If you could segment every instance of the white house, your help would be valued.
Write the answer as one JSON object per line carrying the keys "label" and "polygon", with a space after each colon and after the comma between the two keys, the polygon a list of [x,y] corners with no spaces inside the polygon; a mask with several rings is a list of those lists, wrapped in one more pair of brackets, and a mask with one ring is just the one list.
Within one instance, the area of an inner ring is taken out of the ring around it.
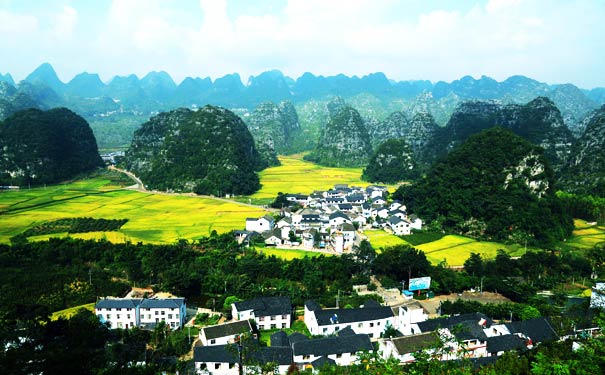
{"label": "white house", "polygon": [[423,352],[433,356],[438,356],[434,359],[445,360],[449,359],[448,356],[438,353],[438,348],[442,345],[442,341],[437,331],[412,335],[388,339],[379,340],[379,346],[381,354],[384,359],[388,359],[392,357],[397,359],[402,363],[414,362],[416,360],[415,355],[419,352]]}
{"label": "white house", "polygon": [[364,307],[351,309],[322,309],[314,300],[305,302],[304,319],[306,325],[312,335],[331,335],[343,329],[348,328],[352,329],[356,334],[366,334],[373,338],[379,338],[388,326],[395,327],[395,317],[390,307],[380,305],[374,301],[367,301]]}
{"label": "white house", "polygon": [[[234,344],[229,345],[199,346],[194,348],[194,362],[196,372],[201,375],[237,375],[239,371],[238,345]],[[270,363],[276,365],[272,373],[277,374],[286,374],[289,366],[293,363],[292,349],[289,347],[261,347],[253,343],[244,346],[240,349],[246,354],[243,358],[243,373],[261,373],[258,365],[266,365]]]}
{"label": "white house", "polygon": [[329,216],[329,221],[331,228],[335,228],[344,224],[347,223],[351,224],[352,222],[351,220],[347,215],[340,211],[336,211]]}
{"label": "white house", "polygon": [[102,323],[107,323],[111,329],[119,328],[124,329],[128,329],[139,326],[140,322],[139,317],[139,307],[141,303],[142,299],[105,298],[98,301],[95,306],[95,313]]}
{"label": "white house", "polygon": [[234,320],[243,320],[254,319],[259,330],[263,330],[279,328],[290,328],[291,324],[292,308],[290,297],[260,297],[250,300],[232,303],[232,316]]}
{"label": "white house", "polygon": [[412,304],[400,307],[399,310],[395,327],[404,335],[410,335],[420,333],[420,328],[418,327],[418,323],[428,320],[428,315],[424,310],[419,304],[415,303],[416,304]]}
{"label": "white house", "polygon": [[392,216],[387,220],[387,224],[392,231],[396,235],[407,235],[411,234],[411,224],[408,220],[399,218],[398,216]]}
{"label": "white house", "polygon": [[282,233],[283,228],[281,229],[276,228],[276,229],[269,231],[263,232],[264,243],[268,245],[278,246],[282,244],[282,237],[283,231]]}
{"label": "white house", "polygon": [[152,299],[144,299],[140,305],[140,324],[141,326],[150,328],[155,326],[158,322],[164,321],[170,327],[175,330],[183,326],[186,321],[186,304],[184,298]]}
{"label": "white house", "polygon": [[242,321],[228,322],[222,324],[204,327],[200,330],[199,334],[200,340],[204,346],[223,345],[234,343],[237,337],[244,334],[251,335],[253,331],[249,320],[244,320]]}
{"label": "white house", "polygon": [[186,304],[184,298],[173,298],[161,299],[157,298],[147,299],[111,298],[106,298],[97,302],[95,306],[95,312],[101,322],[108,322],[111,328],[122,328],[127,329],[135,327],[151,328],[161,321],[163,321],[173,329],[177,329],[184,325],[186,318]]}
{"label": "white house", "polygon": [[254,231],[260,233],[267,231],[272,230],[274,226],[274,219],[271,215],[266,215],[259,218],[246,218],[246,231]]}
{"label": "white house", "polygon": [[411,215],[410,215],[408,219],[410,220],[412,229],[421,230],[422,228],[422,221],[417,215],[413,214]]}
{"label": "white house", "polygon": [[357,361],[361,352],[373,352],[373,347],[369,337],[365,334],[346,334],[348,335],[298,341],[292,344],[294,362],[301,367],[305,367],[313,364],[313,367],[318,368],[317,361],[328,360],[340,366],[349,366]]}

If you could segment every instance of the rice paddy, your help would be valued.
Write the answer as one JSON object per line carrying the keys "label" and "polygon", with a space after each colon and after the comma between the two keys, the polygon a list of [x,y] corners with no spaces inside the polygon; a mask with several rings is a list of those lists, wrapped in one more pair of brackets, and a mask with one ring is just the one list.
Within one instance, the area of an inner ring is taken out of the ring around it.
{"label": "rice paddy", "polygon": [[51,318],[52,321],[56,320],[60,318],[68,319],[81,309],[85,309],[90,311],[94,311],[95,302],[87,304],[78,306],[77,306],[62,310],[52,313]]}
{"label": "rice paddy", "polygon": [[364,230],[364,234],[374,249],[379,253],[381,249],[398,245],[404,245],[409,244],[399,237],[390,233],[388,233],[383,230]]}
{"label": "rice paddy", "polygon": [[471,253],[480,253],[484,259],[496,258],[497,251],[501,249],[512,256],[520,256],[525,252],[524,248],[517,245],[510,246],[501,243],[484,241],[477,241],[466,237],[454,235],[447,235],[439,240],[415,246],[426,254],[428,260],[433,264],[437,264],[444,261],[451,266],[462,266],[469,257]]}
{"label": "rice paddy", "polygon": [[574,220],[575,228],[570,238],[564,243],[568,246],[583,250],[587,250],[597,246],[605,245],[605,227],[597,225],[590,224],[583,220],[576,219]]}
{"label": "rice paddy", "polygon": [[[266,210],[217,199],[196,197],[163,195],[124,190],[115,190],[106,179],[92,179],[64,185],[20,191],[1,192],[0,197],[0,242],[7,243],[14,236],[37,224],[61,218],[84,217],[130,220],[117,232],[96,232],[69,234],[69,237],[91,239],[106,239],[112,242],[126,242],[173,243],[180,239],[194,240],[208,235],[214,230],[221,233],[244,227],[246,218],[262,216]],[[32,240],[41,240],[53,237],[65,237],[67,233],[31,237]]]}
{"label": "rice paddy", "polygon": [[272,255],[285,260],[300,259],[307,257],[312,258],[317,257],[321,255],[328,256],[333,256],[330,254],[313,251],[309,251],[293,249],[269,248],[264,248],[256,250],[263,254],[267,256],[272,256]]}
{"label": "rice paddy", "polygon": [[[331,188],[336,184],[346,184],[365,187],[371,183],[361,180],[362,168],[340,168],[326,167],[302,160],[303,154],[296,154],[298,155],[279,156],[280,166],[268,168],[263,171],[259,174],[262,186],[260,190],[249,197],[252,199],[269,199],[273,200],[279,192],[286,193],[295,193],[308,194],[316,190],[326,190]],[[390,190],[394,190],[394,186],[390,186]]]}

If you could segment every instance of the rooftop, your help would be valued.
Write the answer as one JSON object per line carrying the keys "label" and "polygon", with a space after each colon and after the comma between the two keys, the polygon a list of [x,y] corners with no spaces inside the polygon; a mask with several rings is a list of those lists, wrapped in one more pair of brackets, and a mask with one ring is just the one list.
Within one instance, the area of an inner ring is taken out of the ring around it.
{"label": "rooftop", "polygon": [[369,336],[364,334],[359,334],[359,335],[339,337],[341,336],[309,340],[298,342],[293,344],[294,356],[303,355],[325,356],[333,354],[353,353],[361,351],[372,351],[373,349]]}
{"label": "rooftop", "polygon": [[263,316],[286,315],[292,313],[292,305],[289,297],[259,297],[253,299],[234,303],[236,309],[241,312],[242,311],[253,310],[256,317],[257,316]]}
{"label": "rooftop", "polygon": [[222,337],[231,336],[252,331],[251,323],[246,319],[245,321],[239,321],[226,323],[217,325],[209,326],[202,328],[207,339],[213,339]]}

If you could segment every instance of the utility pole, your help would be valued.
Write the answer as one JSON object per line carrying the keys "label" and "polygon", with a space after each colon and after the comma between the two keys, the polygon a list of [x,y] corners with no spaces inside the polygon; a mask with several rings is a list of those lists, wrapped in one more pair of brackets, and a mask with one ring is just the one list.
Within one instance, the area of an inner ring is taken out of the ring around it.
{"label": "utility pole", "polygon": [[91,277],[92,271],[93,270],[89,269],[89,284],[92,285],[92,281]]}
{"label": "utility pole", "polygon": [[340,291],[339,289],[337,293],[336,304],[336,308],[339,308]]}

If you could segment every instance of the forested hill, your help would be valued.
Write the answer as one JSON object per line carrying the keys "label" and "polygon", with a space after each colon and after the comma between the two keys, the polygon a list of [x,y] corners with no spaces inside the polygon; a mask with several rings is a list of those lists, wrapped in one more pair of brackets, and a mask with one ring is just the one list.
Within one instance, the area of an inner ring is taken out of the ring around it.
{"label": "forested hill", "polygon": [[566,162],[574,139],[571,132],[566,126],[559,110],[550,99],[543,97],[538,97],[524,105],[511,104],[503,106],[494,102],[484,101],[471,101],[460,104],[453,113],[446,127],[439,129],[432,140],[425,149],[425,157],[430,160],[436,156],[442,155],[463,142],[470,136],[481,131],[494,126],[499,126],[510,129],[516,134],[535,144],[544,148],[546,157],[557,170]]}
{"label": "forested hill", "polygon": [[564,214],[555,195],[553,171],[541,148],[532,144],[508,130],[500,128],[492,128],[472,136],[465,142],[432,167],[427,176],[413,185],[400,187],[393,196],[398,199],[403,199],[410,210],[416,213],[428,222],[435,220],[445,229],[474,237],[522,242],[526,240],[547,243],[565,238],[574,227],[571,218]]}
{"label": "forested hill", "polygon": [[57,182],[72,178],[81,173],[86,172],[103,165],[98,152],[96,141],[89,125],[83,118],[64,108],[60,108],[47,111],[43,111],[36,109],[30,109],[17,112],[0,123],[0,185],[37,185]]}
{"label": "forested hill", "polygon": [[318,144],[315,150],[305,157],[306,160],[329,166],[346,167],[363,166],[369,159],[372,149],[368,133],[363,120],[357,111],[348,105],[331,111],[331,117],[326,126],[322,131]]}
{"label": "forested hill", "polygon": [[218,107],[207,106],[197,111],[182,109],[160,114],[152,118],[136,131],[132,143],[125,156],[123,164],[129,170],[136,174],[148,187],[161,190],[186,191],[202,194],[222,195],[227,194],[251,194],[260,187],[259,180],[255,172],[265,167],[255,146],[253,138],[243,121],[231,111]]}
{"label": "forested hill", "polygon": [[603,197],[605,194],[605,105],[598,110],[592,113],[588,118],[586,130],[573,147],[569,161],[562,171],[562,184],[565,190],[578,193],[597,195]]}

